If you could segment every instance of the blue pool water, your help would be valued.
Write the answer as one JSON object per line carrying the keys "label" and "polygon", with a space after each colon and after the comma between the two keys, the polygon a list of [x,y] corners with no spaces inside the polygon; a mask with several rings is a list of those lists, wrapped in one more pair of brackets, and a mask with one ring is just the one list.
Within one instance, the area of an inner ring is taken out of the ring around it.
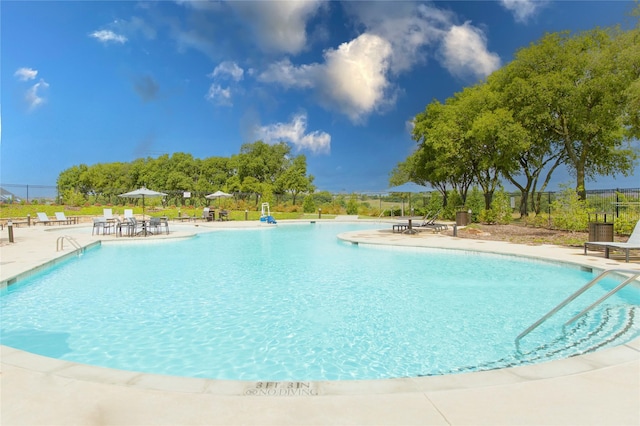
{"label": "blue pool water", "polygon": [[[369,379],[442,374],[515,365],[520,361],[513,340],[521,331],[593,277],[592,273],[553,264],[468,252],[355,245],[337,240],[338,233],[364,228],[358,225],[315,223],[255,229],[218,231],[174,242],[110,244],[95,249],[9,287],[0,297],[1,343],[59,359],[120,369],[182,376],[247,380],[324,380]],[[579,303],[522,341],[528,349],[562,340],[560,322],[587,305]],[[583,327],[591,334],[608,309],[640,304],[639,291],[630,288],[609,299]],[[587,294],[591,302],[616,282],[607,282]],[[626,339],[640,335],[635,324]]]}

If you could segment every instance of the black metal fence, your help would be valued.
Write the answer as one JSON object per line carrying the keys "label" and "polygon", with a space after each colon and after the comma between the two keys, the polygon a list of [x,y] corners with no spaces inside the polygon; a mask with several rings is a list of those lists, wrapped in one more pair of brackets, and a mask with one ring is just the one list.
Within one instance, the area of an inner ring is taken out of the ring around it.
{"label": "black metal fence", "polygon": [[30,202],[35,200],[47,202],[57,201],[59,195],[57,186],[43,185],[17,184],[10,184],[2,183],[0,190],[0,201],[7,203],[8,202]]}
{"label": "black metal fence", "polygon": [[[592,219],[598,221],[613,221],[620,219],[629,222],[640,220],[640,188],[618,188],[602,190],[587,190],[587,205],[599,216]],[[50,185],[8,184],[2,183],[0,190],[0,202],[32,202],[36,201],[40,203],[61,202],[60,195],[57,187]],[[546,192],[535,195],[536,199],[529,202],[530,207],[537,204],[539,212],[553,216],[553,202],[561,196],[561,192]],[[516,212],[519,207],[521,193],[510,193],[513,208]],[[167,191],[159,190],[168,194],[172,197],[182,197],[182,191]],[[203,194],[192,193],[192,197],[196,197]]]}
{"label": "black metal fence", "polygon": [[[640,188],[630,188],[624,189],[616,188],[618,189],[594,190],[587,190],[586,194],[587,198],[586,203],[592,212],[591,220],[598,221],[613,221],[617,219],[621,219],[627,221],[635,221],[640,220]],[[528,204],[530,214],[534,212],[534,208],[540,213],[544,213],[552,217],[554,213],[553,208],[554,202],[563,194],[560,192],[544,192],[531,195]],[[521,193],[511,193],[511,206],[517,211],[520,205]]]}

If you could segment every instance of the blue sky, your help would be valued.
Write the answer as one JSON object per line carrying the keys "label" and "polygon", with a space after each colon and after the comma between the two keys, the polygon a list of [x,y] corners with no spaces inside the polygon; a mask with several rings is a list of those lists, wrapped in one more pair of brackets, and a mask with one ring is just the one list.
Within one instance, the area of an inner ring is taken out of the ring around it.
{"label": "blue sky", "polygon": [[[13,184],[55,185],[59,172],[74,165],[132,161],[137,158],[187,151],[197,158],[235,155],[246,141],[289,142],[295,154],[304,154],[319,191],[373,191],[387,189],[389,172],[417,146],[410,136],[410,120],[434,99],[443,100],[509,62],[517,51],[549,32],[564,30],[578,31],[625,22],[635,2],[611,1],[378,1],[374,2],[268,1],[53,1],[4,1],[0,4],[2,40],[1,61],[1,180]],[[599,178],[586,189],[640,187],[640,166],[633,177]],[[571,182],[570,175],[557,172],[554,184]]]}

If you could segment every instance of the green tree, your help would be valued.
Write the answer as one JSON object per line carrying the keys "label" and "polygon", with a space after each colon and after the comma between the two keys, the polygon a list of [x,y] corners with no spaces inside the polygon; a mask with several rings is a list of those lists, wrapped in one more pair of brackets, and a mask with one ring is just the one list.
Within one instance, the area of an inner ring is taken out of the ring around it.
{"label": "green tree", "polygon": [[253,142],[242,145],[240,154],[238,154],[237,163],[238,168],[237,172],[241,181],[250,176],[262,183],[266,182],[274,184],[287,167],[287,160],[289,156],[291,148],[284,142],[272,145],[267,144],[262,141]]}
{"label": "green tree", "polygon": [[521,89],[520,96],[512,90],[509,95],[515,96],[513,108],[517,108],[517,114],[529,129],[535,129],[548,145],[559,144],[567,165],[576,177],[576,190],[581,199],[585,199],[586,181],[600,175],[624,174],[632,170],[637,154],[632,148],[629,133],[625,126],[625,117],[629,118],[629,105],[633,100],[627,97],[632,94],[633,72],[629,71],[629,65],[623,59],[638,48],[638,44],[630,45],[626,35],[617,28],[609,29],[597,29],[573,35],[567,32],[547,34],[538,42],[518,52],[509,70],[512,79],[517,79]]}
{"label": "green tree", "polygon": [[424,112],[418,114],[414,119],[413,139],[418,143],[418,148],[401,167],[407,170],[412,181],[424,185],[429,184],[442,194],[444,207],[449,205],[448,194],[449,188],[453,188],[465,199],[474,177],[472,171],[465,162],[465,158],[460,151],[460,144],[464,137],[464,131],[457,124],[454,108],[450,106],[454,99],[448,99],[445,105],[435,100],[426,107]]}
{"label": "green tree", "polygon": [[286,168],[278,177],[276,180],[275,188],[279,191],[284,192],[289,192],[292,197],[292,201],[295,206],[296,203],[297,195],[301,193],[306,193],[313,192],[314,189],[312,183],[314,178],[310,174],[308,177],[307,172],[306,158],[304,155],[300,155],[293,158],[289,165]]}

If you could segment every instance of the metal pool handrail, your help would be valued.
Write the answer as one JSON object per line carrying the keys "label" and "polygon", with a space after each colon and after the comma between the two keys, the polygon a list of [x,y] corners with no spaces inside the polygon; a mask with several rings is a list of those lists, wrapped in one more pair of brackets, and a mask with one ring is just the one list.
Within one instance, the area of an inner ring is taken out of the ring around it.
{"label": "metal pool handrail", "polygon": [[56,251],[60,251],[64,249],[64,241],[65,239],[70,242],[71,245],[76,249],[80,249],[81,245],[72,237],[67,235],[63,236],[61,236],[57,238],[56,245]]}
{"label": "metal pool handrail", "polygon": [[640,277],[640,270],[620,269],[610,269],[604,271],[599,275],[566,299],[517,336],[515,340],[515,344],[518,349],[520,340],[531,332],[564,307],[592,287],[606,276],[612,273],[627,274],[632,275],[622,283],[565,323],[566,326],[585,314],[606,299],[633,281]]}

